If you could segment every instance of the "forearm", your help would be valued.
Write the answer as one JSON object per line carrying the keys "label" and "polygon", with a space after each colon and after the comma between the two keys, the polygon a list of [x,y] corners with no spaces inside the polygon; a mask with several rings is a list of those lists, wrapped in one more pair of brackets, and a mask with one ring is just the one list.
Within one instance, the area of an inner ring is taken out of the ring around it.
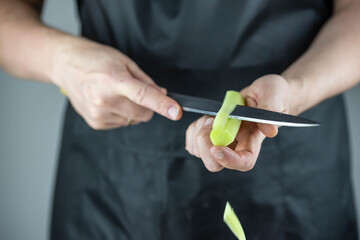
{"label": "forearm", "polygon": [[288,81],[291,89],[290,110],[292,114],[299,114],[326,99],[341,93],[357,84],[360,80],[360,30],[359,26],[360,18],[360,4],[357,3],[337,11],[334,15],[323,28],[307,52],[282,74]]}
{"label": "forearm", "polygon": [[0,67],[12,74],[18,77],[46,82],[51,82],[50,74],[52,61],[54,49],[61,42],[66,41],[74,37],[46,26],[41,22],[40,15],[41,6],[16,0],[0,0]]}

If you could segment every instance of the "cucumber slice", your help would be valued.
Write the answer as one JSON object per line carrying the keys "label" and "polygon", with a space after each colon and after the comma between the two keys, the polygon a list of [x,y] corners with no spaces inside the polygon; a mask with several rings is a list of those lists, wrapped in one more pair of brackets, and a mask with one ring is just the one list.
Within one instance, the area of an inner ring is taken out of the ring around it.
{"label": "cucumber slice", "polygon": [[226,205],[223,218],[224,218],[224,221],[236,237],[240,240],[246,240],[246,238],[243,229],[239,220],[229,202],[227,202]]}
{"label": "cucumber slice", "polygon": [[245,103],[244,99],[239,92],[231,90],[226,92],[226,94],[222,106],[216,116],[213,124],[213,128],[210,134],[210,138],[214,146],[227,146],[233,142],[239,130],[241,124],[241,120],[233,119],[228,118],[237,105],[244,105]]}

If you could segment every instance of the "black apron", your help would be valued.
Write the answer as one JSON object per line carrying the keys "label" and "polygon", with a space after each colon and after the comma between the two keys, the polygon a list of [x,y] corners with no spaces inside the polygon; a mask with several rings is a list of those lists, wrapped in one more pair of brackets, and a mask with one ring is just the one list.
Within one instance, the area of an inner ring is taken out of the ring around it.
{"label": "black apron", "polygon": [[[222,217],[226,201],[230,201],[239,216],[248,239],[295,239],[313,240],[330,239],[357,239],[357,234],[349,167],[349,144],[342,95],[326,101],[306,112],[302,116],[321,122],[323,126],[315,128],[281,128],[277,137],[264,141],[257,163],[253,170],[245,173],[226,169],[216,174],[206,170],[201,160],[189,155],[184,148],[186,127],[200,116],[186,113],[180,121],[174,122],[157,115],[148,123],[106,131],[93,131],[70,105],[67,111],[55,194],[51,238],[63,239],[186,240],[236,239],[223,222]],[[291,1],[287,0],[184,0],[180,1],[158,0],[78,0],[83,35],[92,40],[115,47],[130,57],[161,86],[171,91],[221,100],[228,89],[240,90],[262,75],[271,73],[280,74],[306,50],[322,26],[332,14],[332,1],[318,0]]]}

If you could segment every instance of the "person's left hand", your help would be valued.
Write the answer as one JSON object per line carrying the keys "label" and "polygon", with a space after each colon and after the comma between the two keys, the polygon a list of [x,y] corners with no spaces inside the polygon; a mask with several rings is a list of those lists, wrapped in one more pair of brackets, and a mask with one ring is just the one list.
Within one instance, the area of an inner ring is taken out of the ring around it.
{"label": "person's left hand", "polygon": [[[213,146],[210,139],[210,134],[214,117],[204,116],[191,124],[186,131],[186,148],[189,153],[199,158],[201,158],[205,166],[209,171],[214,172],[220,171],[224,168],[233,169],[241,171],[249,171],[254,167],[260,151],[263,140],[267,137],[271,138],[276,136],[278,131],[278,126],[244,121],[243,121],[235,141],[227,147]],[[256,80],[252,84],[241,91],[242,96],[245,98],[247,106],[285,113],[289,113],[289,94],[290,88],[287,81],[279,75],[266,75]]]}

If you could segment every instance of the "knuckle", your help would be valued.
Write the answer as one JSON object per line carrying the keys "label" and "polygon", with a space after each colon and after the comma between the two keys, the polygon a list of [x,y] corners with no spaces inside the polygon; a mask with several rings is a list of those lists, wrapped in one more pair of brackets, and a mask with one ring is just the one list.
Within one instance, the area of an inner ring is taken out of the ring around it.
{"label": "knuckle", "polygon": [[95,130],[102,130],[103,128],[103,127],[100,123],[93,121],[91,121],[88,123],[91,128]]}
{"label": "knuckle", "polygon": [[166,97],[160,97],[162,98],[158,101],[157,105],[157,109],[161,110],[160,111],[165,113],[167,109],[168,104],[169,106],[168,101]]}
{"label": "knuckle", "polygon": [[94,102],[94,105],[99,107],[103,107],[107,105],[107,101],[103,98],[101,97],[97,97],[99,98],[94,99],[93,104]]}
{"label": "knuckle", "polygon": [[207,169],[211,172],[218,172],[222,170],[222,168],[218,166],[214,166],[216,167],[212,166],[208,168]]}
{"label": "knuckle", "polygon": [[144,102],[145,97],[148,91],[148,87],[146,86],[142,86],[144,87],[140,87],[136,93],[134,99],[136,103],[142,105]]}
{"label": "knuckle", "polygon": [[254,167],[256,163],[256,161],[249,161],[252,163],[249,164],[248,171],[252,170]]}
{"label": "knuckle", "polygon": [[187,138],[190,137],[190,136],[193,131],[193,123],[187,128],[186,133]]}
{"label": "knuckle", "polygon": [[243,165],[241,169],[241,171],[242,171],[246,172],[251,170],[253,169],[255,165],[255,161],[254,161],[251,159],[247,159],[247,160]]}
{"label": "knuckle", "polygon": [[188,144],[186,147],[186,151],[191,155],[196,156],[194,152],[191,147],[190,148]]}
{"label": "knuckle", "polygon": [[95,130],[103,130],[103,127],[100,125],[96,125],[92,128]]}
{"label": "knuckle", "polygon": [[91,113],[89,115],[91,119],[95,122],[101,122],[105,119],[105,115],[104,112],[100,111],[101,110],[97,108],[93,108],[90,112]]}
{"label": "knuckle", "polygon": [[223,169],[222,168],[219,164],[218,164],[211,162],[214,160],[205,160],[203,159],[204,164],[208,171],[213,172],[218,172]]}

